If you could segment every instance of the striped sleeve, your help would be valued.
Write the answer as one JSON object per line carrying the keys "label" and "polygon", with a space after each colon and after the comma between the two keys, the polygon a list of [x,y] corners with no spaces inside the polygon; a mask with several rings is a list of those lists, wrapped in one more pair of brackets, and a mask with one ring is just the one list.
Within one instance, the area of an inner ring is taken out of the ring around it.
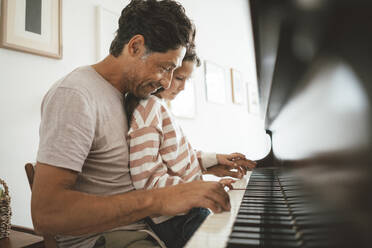
{"label": "striped sleeve", "polygon": [[195,151],[197,155],[200,165],[201,169],[204,171],[206,171],[208,168],[218,164],[217,155],[216,153],[212,153],[199,151]]}

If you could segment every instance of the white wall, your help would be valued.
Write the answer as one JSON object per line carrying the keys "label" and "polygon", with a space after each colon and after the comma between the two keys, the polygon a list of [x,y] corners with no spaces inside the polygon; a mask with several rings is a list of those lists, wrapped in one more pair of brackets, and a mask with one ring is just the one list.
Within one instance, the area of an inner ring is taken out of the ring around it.
{"label": "white wall", "polygon": [[180,123],[191,142],[196,149],[228,153],[237,151],[243,153],[248,157],[254,159],[263,157],[266,152],[267,146],[262,121],[256,116],[248,114],[247,106],[233,104],[232,100],[229,68],[234,68],[243,73],[244,82],[257,82],[250,11],[248,1],[242,0],[229,1],[225,0],[205,0],[201,1],[187,0],[181,0],[182,3],[191,19],[195,22],[197,29],[196,42],[198,53],[202,59],[214,62],[226,69],[226,104],[222,105],[214,104],[206,101],[206,97],[203,74],[203,68],[199,68],[196,76],[197,114],[195,120],[180,119]]}
{"label": "white wall", "polygon": [[[56,60],[0,48],[0,116],[1,120],[0,137],[0,177],[8,183],[12,200],[12,208],[13,212],[12,223],[32,227],[30,212],[30,193],[24,169],[24,163],[35,160],[38,144],[38,128],[40,120],[40,106],[43,95],[55,81],[78,66],[95,63],[97,57],[96,22],[96,11],[95,7],[99,4],[106,8],[119,13],[129,1],[115,0],[63,0],[63,60]],[[233,67],[243,72],[247,80],[256,80],[249,11],[246,0],[205,0],[201,1],[189,0],[183,0],[187,12],[195,22],[198,28],[197,39],[198,50],[202,58],[210,60],[228,68]],[[239,151],[245,153],[254,159],[263,155],[263,132],[261,121],[256,117],[248,115],[245,107],[234,106],[231,102],[230,93],[226,105],[215,105],[206,102],[204,88],[201,81],[197,86],[198,112],[195,120],[181,120],[181,124],[195,148],[211,151],[226,152]]]}

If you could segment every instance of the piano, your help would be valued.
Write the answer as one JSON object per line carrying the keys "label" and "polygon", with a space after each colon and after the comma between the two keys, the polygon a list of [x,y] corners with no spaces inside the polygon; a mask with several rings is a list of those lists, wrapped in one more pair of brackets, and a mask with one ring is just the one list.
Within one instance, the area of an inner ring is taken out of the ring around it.
{"label": "piano", "polygon": [[234,185],[238,190],[229,191],[232,207],[230,212],[210,215],[189,241],[186,247],[222,248],[259,247],[372,247],[372,1],[358,0],[249,0],[253,29],[261,112],[267,134],[271,137],[271,151],[266,157],[258,161],[258,166]]}

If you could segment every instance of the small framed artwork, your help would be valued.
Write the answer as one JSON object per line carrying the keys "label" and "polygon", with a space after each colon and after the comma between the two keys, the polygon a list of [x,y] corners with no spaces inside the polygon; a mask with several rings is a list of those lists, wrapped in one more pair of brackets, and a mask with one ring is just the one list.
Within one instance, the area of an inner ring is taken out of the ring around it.
{"label": "small framed artwork", "polygon": [[218,65],[208,61],[205,61],[205,75],[206,93],[207,101],[214,103],[218,103],[223,104],[226,102],[226,98],[225,77],[225,69],[222,67]]}
{"label": "small framed artwork", "polygon": [[194,78],[190,78],[185,84],[185,89],[179,93],[175,99],[170,102],[169,100],[168,105],[169,106],[173,114],[177,117],[189,119],[194,119],[196,115],[196,99],[195,84],[195,80]]}
{"label": "small framed artwork", "polygon": [[248,105],[248,109],[249,113],[256,115],[258,115],[260,111],[259,100],[259,95],[258,90],[257,83],[252,82],[248,82],[247,85],[247,97],[248,97],[247,101]]}
{"label": "small framed artwork", "polygon": [[61,27],[62,23],[61,18],[62,0],[1,0],[1,14],[0,37],[0,47],[6,48],[48,57],[60,59],[62,58],[62,31]]}
{"label": "small framed artwork", "polygon": [[98,46],[97,51],[97,60],[101,60],[105,58],[109,53],[110,46],[116,35],[116,32],[118,28],[118,22],[120,14],[107,9],[101,6],[97,6],[97,35],[98,33],[97,42]]}
{"label": "small framed artwork", "polygon": [[243,105],[244,103],[245,92],[244,88],[244,84],[242,76],[242,74],[238,71],[232,68],[230,70],[231,76],[231,80],[232,96],[232,100],[234,104],[236,104]]}

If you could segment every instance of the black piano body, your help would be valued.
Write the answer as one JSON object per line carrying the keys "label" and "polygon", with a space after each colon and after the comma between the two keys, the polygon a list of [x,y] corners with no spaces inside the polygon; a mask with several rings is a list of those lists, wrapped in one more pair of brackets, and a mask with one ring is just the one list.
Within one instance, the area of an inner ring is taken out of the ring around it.
{"label": "black piano body", "polygon": [[230,237],[227,247],[372,247],[372,68],[372,1],[362,0],[250,0],[250,4],[255,45],[256,61],[262,116],[265,120],[265,127],[272,140],[272,149],[269,155],[258,162],[258,168],[253,172]]}

